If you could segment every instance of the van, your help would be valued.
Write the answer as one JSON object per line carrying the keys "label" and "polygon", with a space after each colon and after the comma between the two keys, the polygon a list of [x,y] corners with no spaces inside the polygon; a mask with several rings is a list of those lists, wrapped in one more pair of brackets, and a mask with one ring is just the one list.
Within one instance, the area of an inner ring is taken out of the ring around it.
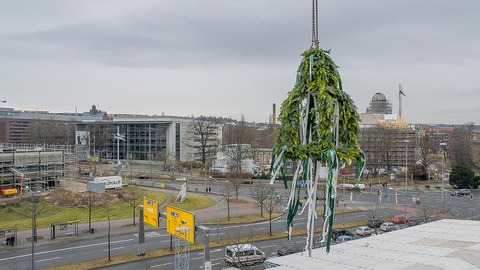
{"label": "van", "polygon": [[361,191],[365,190],[365,184],[355,184],[355,189],[361,190]]}
{"label": "van", "polygon": [[260,250],[256,247],[250,244],[241,244],[239,245],[227,246],[224,259],[227,264],[230,265],[240,266],[241,265],[248,265],[259,264],[263,263],[266,259],[265,253]]}

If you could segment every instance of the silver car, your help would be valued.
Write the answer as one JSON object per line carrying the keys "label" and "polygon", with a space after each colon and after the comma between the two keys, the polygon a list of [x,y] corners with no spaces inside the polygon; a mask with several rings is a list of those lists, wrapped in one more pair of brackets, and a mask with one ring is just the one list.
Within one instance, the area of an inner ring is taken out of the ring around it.
{"label": "silver car", "polygon": [[381,228],[379,229],[386,232],[400,229],[401,228],[397,225],[391,222],[385,222],[381,224],[379,228]]}
{"label": "silver car", "polygon": [[357,235],[366,236],[366,235],[370,235],[375,232],[375,230],[367,226],[361,226],[357,228],[355,232],[356,232]]}

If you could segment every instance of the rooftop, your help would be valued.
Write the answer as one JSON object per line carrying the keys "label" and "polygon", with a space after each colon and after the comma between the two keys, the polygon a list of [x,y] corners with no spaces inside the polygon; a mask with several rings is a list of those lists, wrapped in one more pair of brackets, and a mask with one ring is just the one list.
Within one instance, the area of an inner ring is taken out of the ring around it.
{"label": "rooftop", "polygon": [[326,253],[324,248],[314,249],[312,253],[312,257],[308,257],[307,252],[269,259],[269,262],[279,265],[270,269],[278,270],[295,269],[307,270],[312,269],[430,269],[480,269],[480,221],[466,220],[456,220],[446,219],[399,230],[346,242],[332,246],[329,254]]}

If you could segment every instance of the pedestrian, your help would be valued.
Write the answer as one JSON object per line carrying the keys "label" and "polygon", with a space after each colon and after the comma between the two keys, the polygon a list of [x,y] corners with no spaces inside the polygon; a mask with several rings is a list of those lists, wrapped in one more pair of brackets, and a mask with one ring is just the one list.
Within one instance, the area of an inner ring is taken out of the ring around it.
{"label": "pedestrian", "polygon": [[10,241],[11,246],[14,246],[15,244],[15,237],[16,236],[12,235]]}
{"label": "pedestrian", "polygon": [[9,246],[10,245],[10,241],[11,237],[10,236],[6,238],[6,245]]}
{"label": "pedestrian", "polygon": [[209,187],[209,191],[207,192],[211,193],[211,187]]}

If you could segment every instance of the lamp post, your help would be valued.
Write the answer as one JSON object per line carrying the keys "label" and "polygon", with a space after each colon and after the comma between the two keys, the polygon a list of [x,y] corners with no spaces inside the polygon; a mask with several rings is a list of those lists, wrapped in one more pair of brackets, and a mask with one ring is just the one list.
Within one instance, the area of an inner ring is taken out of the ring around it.
{"label": "lamp post", "polygon": [[406,161],[405,168],[406,166],[405,177],[405,194],[404,211],[404,225],[407,221],[407,196],[408,178],[408,150],[407,152],[409,140],[404,140],[405,146],[405,157]]}
{"label": "lamp post", "polygon": [[441,197],[442,205],[442,209],[444,206],[444,170],[445,156],[445,152],[443,147],[447,145],[447,143],[440,143],[440,145],[442,153],[442,159],[441,180],[441,184],[442,188],[441,190],[442,194]]}
{"label": "lamp post", "polygon": [[35,264],[35,243],[36,239],[35,228],[35,207],[34,192],[28,187],[30,186],[26,186],[25,189],[29,191],[31,193],[32,209],[32,218],[31,216],[32,222],[32,237],[31,242],[32,240],[31,253],[32,253],[31,258],[31,262],[32,270],[34,270],[36,269]]}
{"label": "lamp post", "polygon": [[117,126],[117,132],[118,133],[114,134],[114,139],[118,140],[117,141],[117,163],[120,164],[119,155],[119,142],[120,140],[125,141],[125,136],[121,134],[120,133],[120,126]]}

